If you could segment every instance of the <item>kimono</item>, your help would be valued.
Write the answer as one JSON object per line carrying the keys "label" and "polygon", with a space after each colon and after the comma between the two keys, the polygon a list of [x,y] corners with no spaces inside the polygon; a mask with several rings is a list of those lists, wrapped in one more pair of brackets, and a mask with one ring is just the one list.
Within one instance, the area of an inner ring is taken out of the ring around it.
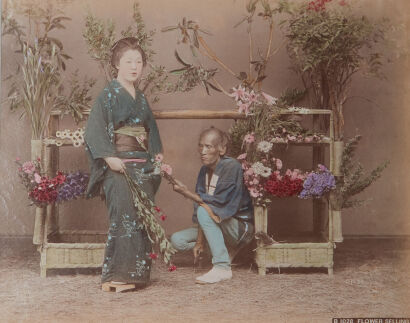
{"label": "kimono", "polygon": [[[151,260],[149,256],[152,250],[151,242],[143,226],[133,202],[133,197],[126,179],[123,174],[111,170],[103,159],[107,157],[116,157],[134,161],[126,164],[127,174],[143,188],[149,198],[153,200],[160,183],[161,177],[154,169],[154,157],[163,150],[157,126],[151,110],[142,92],[137,89],[135,99],[114,78],[104,89],[98,97],[92,109],[88,119],[85,134],[86,149],[91,173],[87,191],[87,199],[101,194],[105,196],[109,217],[109,226],[102,271],[101,282],[118,281],[143,285],[149,282],[151,267]],[[133,151],[119,151],[116,142],[116,130],[126,126],[131,127],[144,127],[147,134],[147,147]]]}

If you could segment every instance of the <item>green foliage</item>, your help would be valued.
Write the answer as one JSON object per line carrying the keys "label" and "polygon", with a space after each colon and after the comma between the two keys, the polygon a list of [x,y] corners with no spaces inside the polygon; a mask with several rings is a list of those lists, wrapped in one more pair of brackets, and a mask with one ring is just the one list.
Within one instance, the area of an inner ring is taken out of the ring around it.
{"label": "green foliage", "polygon": [[149,68],[148,72],[140,81],[136,86],[149,95],[152,95],[152,102],[157,102],[160,98],[156,95],[161,92],[173,92],[173,86],[169,79],[169,74],[164,66],[156,65],[153,63],[156,52],[152,48],[153,37],[156,33],[155,30],[147,31],[140,10],[139,5],[136,1],[133,5],[132,24],[127,26],[125,30],[120,31],[120,37],[117,36],[116,27],[114,22],[110,20],[105,21],[96,17],[92,13],[88,13],[85,20],[85,29],[83,33],[83,37],[87,44],[89,53],[93,59],[97,62],[107,81],[111,80],[115,75],[116,71],[111,65],[110,61],[111,57],[111,48],[118,39],[116,38],[134,37],[139,40],[139,44],[146,54]]}
{"label": "green foliage", "polygon": [[280,5],[282,11],[288,13],[288,18],[281,23],[288,41],[287,46],[288,52],[293,62],[293,67],[301,76],[305,86],[311,96],[312,105],[318,108],[333,109],[335,118],[335,133],[336,139],[342,138],[344,121],[343,112],[343,105],[346,101],[352,76],[359,71],[377,76],[381,76],[382,57],[381,50],[387,28],[386,20],[376,21],[371,21],[367,17],[354,14],[351,8],[347,6],[343,7],[334,1],[327,4],[325,9],[317,11],[309,9],[306,2],[300,5],[291,4],[288,0],[282,0]]}
{"label": "green foliage", "polygon": [[37,45],[32,49],[23,44],[23,51],[24,61],[22,65],[23,82],[21,86],[14,95],[18,98],[18,103],[23,107],[26,114],[31,119],[32,135],[32,139],[41,139],[44,132],[48,124],[49,116],[55,100],[55,94],[59,84],[59,73],[57,65],[57,59],[53,50],[47,62],[43,62],[39,51]]}
{"label": "green foliage", "polygon": [[60,87],[59,90],[60,94],[57,99],[55,106],[59,108],[61,112],[60,116],[61,118],[65,115],[70,114],[77,124],[84,119],[84,111],[90,107],[93,99],[89,93],[91,89],[95,84],[96,80],[94,79],[85,77],[82,83],[79,79],[79,74],[78,70],[73,73],[69,82],[68,91],[67,95],[64,95],[64,87]]}
{"label": "green foliage", "polygon": [[[22,108],[31,121],[32,139],[41,139],[45,134],[50,114],[53,109],[63,110],[65,114],[71,114],[77,122],[82,116],[82,110],[89,108],[90,99],[88,93],[95,81],[86,78],[81,86],[78,80],[78,74],[70,84],[69,94],[65,96],[64,91],[63,80],[67,62],[71,58],[65,51],[61,40],[53,36],[54,30],[65,29],[64,22],[72,20],[68,17],[64,16],[62,11],[55,9],[50,5],[45,8],[29,3],[22,3],[18,6],[10,2],[2,14],[3,35],[12,36],[20,48],[16,52],[22,54],[22,62],[18,64],[16,73],[6,78],[11,81],[7,99],[12,110]],[[12,13],[11,9],[27,18],[30,23],[28,29],[20,23]]]}
{"label": "green foliage", "polygon": [[133,197],[134,206],[138,210],[139,218],[143,225],[147,233],[149,238],[152,243],[157,245],[165,263],[169,264],[171,259],[172,254],[176,252],[169,240],[166,237],[165,231],[155,218],[156,213],[154,204],[137,182],[135,181],[125,172],[124,174],[131,190]]}
{"label": "green foliage", "polygon": [[103,72],[108,81],[115,70],[110,66],[111,48],[115,41],[115,24],[111,21],[104,22],[98,19],[89,13],[86,17],[85,26],[85,31],[83,32],[83,36],[88,46],[88,52],[93,59],[98,63],[99,67]]}
{"label": "green foliage", "polygon": [[354,155],[362,136],[358,135],[346,142],[343,152],[341,166],[342,177],[337,178],[336,189],[332,198],[332,202],[335,208],[337,209],[361,206],[367,201],[363,200],[353,199],[351,198],[363,191],[381,176],[383,170],[387,167],[389,162],[385,162],[374,169],[367,175],[364,174],[364,169],[360,162],[354,161]]}

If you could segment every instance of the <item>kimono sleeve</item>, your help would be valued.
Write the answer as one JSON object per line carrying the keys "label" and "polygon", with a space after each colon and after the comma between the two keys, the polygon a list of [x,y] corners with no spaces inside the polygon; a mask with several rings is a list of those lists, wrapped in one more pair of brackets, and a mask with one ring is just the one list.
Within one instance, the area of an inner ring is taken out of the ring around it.
{"label": "kimono sleeve", "polygon": [[243,190],[243,176],[241,166],[237,167],[227,167],[220,172],[220,176],[216,185],[215,190],[213,195],[207,194],[198,177],[198,181],[196,191],[204,202],[209,205],[215,214],[219,216],[222,220],[227,219],[235,215],[240,208],[242,200]]}
{"label": "kimono sleeve", "polygon": [[108,122],[108,116],[107,109],[104,104],[104,97],[100,96],[95,102],[93,107],[88,118],[84,137],[87,147],[92,159],[96,159],[116,156],[116,150],[114,145],[111,140],[109,133],[109,128],[114,126]]}

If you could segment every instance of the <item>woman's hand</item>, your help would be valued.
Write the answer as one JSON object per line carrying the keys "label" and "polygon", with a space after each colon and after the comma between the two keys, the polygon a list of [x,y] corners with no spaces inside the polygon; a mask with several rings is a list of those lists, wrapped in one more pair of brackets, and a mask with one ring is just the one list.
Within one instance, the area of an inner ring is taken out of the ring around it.
{"label": "woman's hand", "polygon": [[110,168],[111,170],[116,171],[122,173],[124,173],[126,168],[124,163],[120,158],[116,157],[106,157],[104,159]]}

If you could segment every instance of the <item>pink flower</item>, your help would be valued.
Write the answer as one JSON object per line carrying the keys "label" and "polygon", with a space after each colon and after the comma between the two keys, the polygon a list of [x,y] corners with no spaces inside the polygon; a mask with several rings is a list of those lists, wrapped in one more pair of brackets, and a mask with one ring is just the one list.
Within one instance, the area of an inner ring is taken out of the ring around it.
{"label": "pink flower", "polygon": [[242,160],[246,159],[247,153],[244,153],[240,155],[236,158],[239,160]]}
{"label": "pink flower", "polygon": [[340,6],[346,6],[347,4],[348,3],[344,0],[341,0],[339,3]]}
{"label": "pink flower", "polygon": [[158,162],[162,162],[163,160],[163,154],[160,154],[160,153],[155,156],[155,161]]}
{"label": "pink flower", "polygon": [[177,268],[175,265],[171,265],[168,267],[168,271],[171,272],[175,271]]}
{"label": "pink flower", "polygon": [[20,157],[16,157],[15,162],[16,160],[16,162],[21,160]]}
{"label": "pink flower", "polygon": [[258,97],[256,93],[253,90],[249,93],[245,92],[245,96],[248,103],[250,104],[254,102],[258,102],[257,97]]}
{"label": "pink flower", "polygon": [[232,94],[230,94],[230,96],[235,98],[235,101],[242,100],[245,98],[245,94],[246,90],[240,85],[236,88],[232,88]]}
{"label": "pink flower", "polygon": [[305,142],[307,142],[309,143],[313,141],[313,137],[311,136],[307,136],[306,138],[305,136],[305,140],[304,138]]}
{"label": "pink flower", "polygon": [[287,139],[292,141],[296,140],[296,137],[291,135],[287,135]]}
{"label": "pink flower", "polygon": [[36,183],[40,184],[42,180],[40,175],[36,173],[34,173],[34,179]]}
{"label": "pink flower", "polygon": [[238,101],[238,112],[241,113],[245,113],[245,115],[248,115],[250,111],[250,103],[242,103],[242,101]]}
{"label": "pink flower", "polygon": [[263,92],[262,93],[262,94],[268,104],[271,105],[276,104],[277,100],[277,98],[271,96]]}
{"label": "pink flower", "polygon": [[159,256],[155,253],[150,253],[149,256],[150,259],[156,260],[158,257]]}
{"label": "pink flower", "polygon": [[285,175],[290,176],[292,175],[292,171],[289,169],[287,169],[285,173]]}
{"label": "pink flower", "polygon": [[166,220],[167,216],[164,214],[163,213],[160,217],[161,220],[164,221]]}
{"label": "pink flower", "polygon": [[255,177],[252,181],[252,184],[255,185],[259,184],[259,180],[256,178]]}
{"label": "pink flower", "polygon": [[251,168],[249,168],[249,169],[245,171],[245,175],[250,176],[252,176],[254,174],[254,170]]}
{"label": "pink flower", "polygon": [[283,165],[281,160],[280,159],[276,159],[276,168],[279,170],[281,170]]}
{"label": "pink flower", "polygon": [[172,175],[172,167],[170,165],[166,164],[162,164],[161,167],[161,171],[164,172],[169,175]]}
{"label": "pink flower", "polygon": [[250,195],[255,198],[257,198],[259,196],[259,192],[255,187],[251,187],[249,190]]}
{"label": "pink flower", "polygon": [[249,144],[254,142],[255,140],[254,133],[250,133],[250,134],[245,135],[244,140],[244,142]]}
{"label": "pink flower", "polygon": [[30,161],[26,161],[28,162],[24,162],[22,166],[23,171],[28,174],[32,174],[35,170],[35,165]]}

